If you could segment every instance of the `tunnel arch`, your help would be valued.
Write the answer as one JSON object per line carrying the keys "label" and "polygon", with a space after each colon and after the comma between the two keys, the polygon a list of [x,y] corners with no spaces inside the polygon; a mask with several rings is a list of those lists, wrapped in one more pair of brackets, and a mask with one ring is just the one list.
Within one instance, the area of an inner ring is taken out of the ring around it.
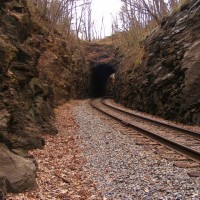
{"label": "tunnel arch", "polygon": [[109,78],[111,74],[115,73],[115,71],[113,65],[107,64],[99,64],[91,69],[91,96],[94,98],[104,96],[106,95],[106,88],[108,81]]}

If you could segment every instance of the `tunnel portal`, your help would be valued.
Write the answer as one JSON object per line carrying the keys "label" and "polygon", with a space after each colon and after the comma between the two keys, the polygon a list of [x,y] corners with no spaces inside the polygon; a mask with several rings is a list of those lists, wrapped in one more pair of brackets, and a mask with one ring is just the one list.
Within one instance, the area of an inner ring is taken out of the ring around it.
{"label": "tunnel portal", "polygon": [[92,68],[91,86],[91,96],[94,97],[98,97],[105,96],[106,94],[106,88],[108,81],[110,75],[114,73],[115,73],[115,71],[112,65],[106,64],[100,64],[97,66]]}

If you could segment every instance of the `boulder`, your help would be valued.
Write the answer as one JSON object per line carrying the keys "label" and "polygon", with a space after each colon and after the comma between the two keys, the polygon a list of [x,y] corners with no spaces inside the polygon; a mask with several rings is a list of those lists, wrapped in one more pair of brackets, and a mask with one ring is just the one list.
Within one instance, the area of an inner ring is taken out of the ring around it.
{"label": "boulder", "polygon": [[36,182],[35,183],[36,171],[36,166],[32,160],[28,159],[26,159],[11,152],[6,146],[1,143],[0,144],[0,177],[4,177],[5,178],[0,178],[0,191],[1,189],[4,194],[5,192],[5,186],[8,192],[11,192],[16,193],[31,189],[35,186]]}

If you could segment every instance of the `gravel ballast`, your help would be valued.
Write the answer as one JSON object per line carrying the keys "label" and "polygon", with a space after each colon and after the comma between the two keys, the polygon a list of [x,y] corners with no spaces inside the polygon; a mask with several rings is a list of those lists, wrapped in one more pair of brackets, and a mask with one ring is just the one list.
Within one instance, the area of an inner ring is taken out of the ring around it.
{"label": "gravel ballast", "polygon": [[187,170],[175,167],[172,162],[160,158],[157,154],[153,154],[152,151],[145,150],[142,146],[136,145],[130,136],[121,134],[121,132],[112,128],[109,124],[107,124],[98,117],[98,113],[89,106],[88,101],[82,101],[82,103],[74,108],[74,115],[79,126],[79,129],[76,134],[77,134],[82,151],[83,156],[86,158],[87,162],[86,167],[89,172],[88,178],[92,180],[102,195],[102,199],[107,200],[137,200],[144,199],[148,200],[153,199],[187,199],[197,200],[200,199],[200,178],[192,178],[187,175]]}
{"label": "gravel ballast", "polygon": [[200,200],[200,178],[191,178],[187,175],[188,169],[183,169],[173,166],[173,162],[168,161],[162,158],[159,154],[155,154],[153,149],[143,146],[139,146],[135,144],[135,139],[127,134],[128,130],[91,108],[88,100],[69,102],[59,107],[55,110],[56,115],[55,124],[58,130],[58,135],[55,136],[49,135],[44,136],[46,143],[45,148],[41,150],[35,150],[28,152],[36,158],[38,164],[37,181],[37,186],[34,190],[18,194],[8,194],[6,199],[9,200],[102,200],[161,200]]}

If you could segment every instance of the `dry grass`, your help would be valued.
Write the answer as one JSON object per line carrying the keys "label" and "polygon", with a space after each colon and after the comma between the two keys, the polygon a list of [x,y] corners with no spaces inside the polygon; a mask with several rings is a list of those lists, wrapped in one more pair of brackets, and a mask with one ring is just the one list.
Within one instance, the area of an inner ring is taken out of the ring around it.
{"label": "dry grass", "polygon": [[180,0],[180,1],[177,6],[174,7],[172,11],[172,14],[177,12],[180,11],[183,6],[189,2],[189,0]]}
{"label": "dry grass", "polygon": [[[64,38],[68,41],[68,45],[70,46],[79,45],[79,43],[80,43],[75,34],[73,30],[71,30],[70,25],[67,20],[66,20],[61,23],[57,23],[51,22],[53,21],[49,19],[47,15],[46,17],[43,12],[43,9],[36,5],[33,0],[28,0],[27,2],[31,15],[32,19],[43,31],[46,36],[56,34],[60,36],[62,36],[62,38]],[[69,45],[72,44],[74,45]]]}
{"label": "dry grass", "polygon": [[[112,39],[108,40],[111,42],[115,45],[115,47],[119,49],[119,53],[123,56],[122,63],[124,59],[125,60],[124,65],[130,67],[137,66],[141,63],[144,53],[144,41],[147,36],[158,26],[156,22],[155,21],[151,21],[146,27],[142,27],[139,23],[133,27],[128,31],[124,32],[116,32],[116,33],[112,35]],[[172,14],[176,13],[176,12],[180,11],[183,6],[188,3],[189,0],[180,0],[179,4],[175,7],[171,13]]]}

